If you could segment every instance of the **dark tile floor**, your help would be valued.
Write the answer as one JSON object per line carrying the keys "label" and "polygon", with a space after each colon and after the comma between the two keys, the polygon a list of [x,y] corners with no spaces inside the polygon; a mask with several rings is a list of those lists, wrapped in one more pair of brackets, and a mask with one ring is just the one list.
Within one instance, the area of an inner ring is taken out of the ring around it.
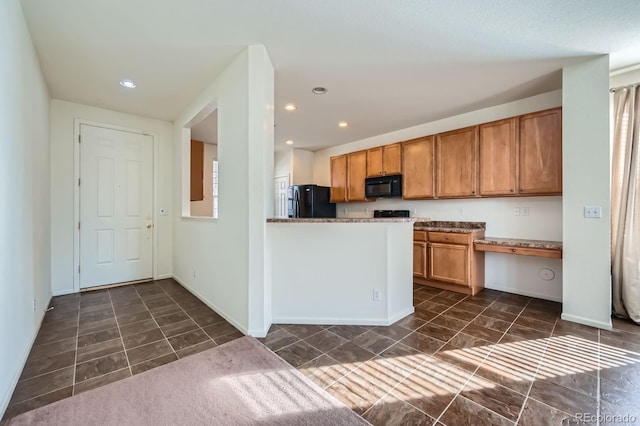
{"label": "dark tile floor", "polygon": [[597,415],[604,416],[599,424],[615,424],[617,415],[640,423],[640,326],[614,319],[614,331],[604,331],[560,320],[561,304],[488,290],[472,297],[422,286],[414,286],[415,313],[389,327],[274,325],[263,343],[374,425],[436,424],[441,425],[524,425],[597,424]]}
{"label": "dark tile floor", "polygon": [[170,279],[52,298],[53,309],[47,312],[35,342],[4,417],[5,419],[38,407],[127,377],[210,348],[242,336],[239,331],[176,282]]}
{"label": "dark tile floor", "polygon": [[[615,424],[619,420],[640,422],[640,326],[615,319],[613,331],[600,330],[560,320],[560,304],[486,289],[474,298],[418,285],[414,287],[415,313],[388,327],[346,326],[273,325],[267,337],[260,341],[374,425],[432,424],[454,426],[463,424],[492,425],[597,424],[597,415],[603,416],[600,424]],[[173,280],[162,281],[53,298],[54,309],[47,314],[4,418],[135,374],[239,337],[241,333]]]}

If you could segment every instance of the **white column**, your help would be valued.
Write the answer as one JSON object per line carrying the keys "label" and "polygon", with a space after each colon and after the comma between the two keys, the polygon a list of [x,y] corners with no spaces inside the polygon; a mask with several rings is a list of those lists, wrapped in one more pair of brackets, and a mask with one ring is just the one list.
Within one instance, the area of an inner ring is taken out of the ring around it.
{"label": "white column", "polygon": [[[610,147],[609,56],[605,55],[563,68],[563,310],[562,319],[602,328],[611,328],[610,219]],[[602,217],[598,219],[586,219],[583,214],[584,206],[601,206]]]}

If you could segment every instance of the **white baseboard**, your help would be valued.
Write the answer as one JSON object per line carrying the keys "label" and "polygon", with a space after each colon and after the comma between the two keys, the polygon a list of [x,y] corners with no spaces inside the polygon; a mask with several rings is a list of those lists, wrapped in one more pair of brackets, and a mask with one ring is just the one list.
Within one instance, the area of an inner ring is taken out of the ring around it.
{"label": "white baseboard", "polygon": [[73,289],[66,289],[53,291],[52,294],[54,296],[59,296],[71,294],[76,293],[76,291],[72,288]]}
{"label": "white baseboard", "polygon": [[[247,329],[247,328],[243,326],[221,309],[211,302],[209,301],[195,290],[185,283],[185,281],[174,275],[170,278],[174,279],[210,308],[239,330],[246,335],[251,335]],[[264,337],[262,336],[253,336],[256,337]]]}
{"label": "white baseboard", "polygon": [[24,368],[26,364],[28,357],[35,342],[35,340],[41,327],[46,311],[46,307],[50,306],[51,300],[50,300],[41,311],[40,320],[37,327],[35,328],[30,344],[26,348],[22,357],[21,366],[19,370],[15,373],[11,381],[10,391],[3,397],[0,403],[0,418],[2,418],[9,404],[14,391],[17,384]]}
{"label": "white baseboard", "polygon": [[594,321],[590,319],[570,314],[562,313],[560,319],[573,322],[585,325],[602,329],[607,330],[612,330],[612,324],[610,319],[609,322]]}
{"label": "white baseboard", "polygon": [[169,279],[174,278],[172,274],[162,274],[153,278],[154,280]]}
{"label": "white baseboard", "polygon": [[524,296],[532,297],[540,299],[553,301],[562,303],[562,296],[551,296],[546,294],[536,293],[535,291],[531,291],[512,288],[507,286],[492,284],[485,283],[485,288]]}
{"label": "white baseboard", "polygon": [[270,322],[266,328],[267,329],[250,329],[247,334],[250,336],[258,338],[263,338],[267,335],[270,328],[272,324]]}
{"label": "white baseboard", "polygon": [[275,324],[297,324],[320,325],[358,325],[381,326],[388,326],[394,323],[408,315],[414,312],[414,308],[411,307],[387,319],[371,318],[354,318],[318,317],[287,317],[289,316],[274,317],[272,321]]}

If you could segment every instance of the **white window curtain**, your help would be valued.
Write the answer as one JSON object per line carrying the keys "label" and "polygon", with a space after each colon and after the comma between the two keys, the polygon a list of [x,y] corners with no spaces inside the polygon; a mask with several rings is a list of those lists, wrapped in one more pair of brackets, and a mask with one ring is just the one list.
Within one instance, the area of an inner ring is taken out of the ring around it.
{"label": "white window curtain", "polygon": [[612,288],[613,313],[617,316],[631,319],[640,324],[640,142],[639,133],[640,129],[639,116],[640,103],[638,87],[635,85],[615,90],[614,96],[614,130],[611,189],[612,199]]}

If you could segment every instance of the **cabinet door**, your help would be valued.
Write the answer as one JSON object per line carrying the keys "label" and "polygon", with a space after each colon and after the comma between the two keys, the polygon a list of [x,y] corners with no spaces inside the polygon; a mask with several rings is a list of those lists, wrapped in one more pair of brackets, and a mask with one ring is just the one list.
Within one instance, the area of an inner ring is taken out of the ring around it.
{"label": "cabinet door", "polygon": [[468,246],[437,243],[429,243],[428,247],[429,253],[428,266],[429,264],[429,278],[435,280],[468,286]]}
{"label": "cabinet door", "polygon": [[562,192],[562,118],[561,109],[559,108],[520,116],[519,173],[519,193],[523,195],[532,194],[557,194]]}
{"label": "cabinet door", "polygon": [[330,201],[334,203],[339,202],[347,202],[347,155],[340,155],[342,156],[331,157],[330,161],[331,177]]}
{"label": "cabinet door", "polygon": [[200,141],[191,140],[190,159],[190,201],[202,201],[204,198],[204,143]]}
{"label": "cabinet door", "polygon": [[479,128],[479,187],[480,195],[515,195],[516,189],[516,148],[518,119],[514,118],[483,124]]}
{"label": "cabinet door", "polygon": [[365,194],[366,165],[367,161],[367,151],[361,151],[353,153],[347,154],[347,201],[366,201]]}
{"label": "cabinet door", "polygon": [[367,150],[367,160],[366,165],[367,173],[367,177],[375,177],[379,176],[383,174],[383,147],[378,147]]}
{"label": "cabinet door", "polygon": [[383,146],[383,153],[382,157],[383,161],[383,175],[392,175],[401,174],[401,144],[397,143],[394,144]]}
{"label": "cabinet door", "polygon": [[436,153],[437,185],[436,197],[468,197],[475,196],[477,183],[476,175],[477,153],[477,126],[468,128],[437,134]]}
{"label": "cabinet door", "polygon": [[415,199],[434,198],[434,136],[429,136],[404,142],[402,146],[403,199]]}
{"label": "cabinet door", "polygon": [[413,276],[423,278],[427,278],[427,242],[413,242]]}

